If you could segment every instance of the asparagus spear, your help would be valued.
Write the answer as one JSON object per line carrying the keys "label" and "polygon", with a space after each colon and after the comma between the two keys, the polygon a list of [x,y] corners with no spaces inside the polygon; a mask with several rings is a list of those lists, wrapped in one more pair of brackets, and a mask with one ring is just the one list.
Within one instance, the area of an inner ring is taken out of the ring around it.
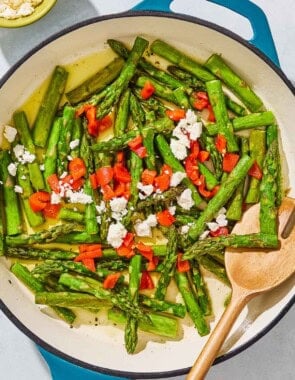
{"label": "asparagus spear", "polygon": [[225,284],[229,286],[230,284],[226,272],[225,267],[217,262],[213,259],[207,255],[205,255],[197,258],[199,264],[203,266],[204,268],[212,273],[220,280]]}
{"label": "asparagus spear", "polygon": [[285,195],[284,193],[282,175],[282,170],[280,156],[279,148],[278,135],[278,128],[276,124],[273,124],[269,126],[268,125],[266,133],[267,147],[270,147],[271,144],[273,144],[274,153],[276,157],[276,164],[277,176],[276,181],[277,185],[276,200],[276,206],[279,207]]}
{"label": "asparagus spear", "polygon": [[[265,131],[259,130],[252,130],[249,137],[249,142],[250,156],[254,158],[259,167],[262,168],[266,150],[266,135]],[[258,203],[260,196],[260,186],[261,180],[251,176],[248,191],[245,198],[245,203]]]}
{"label": "asparagus spear", "polygon": [[215,176],[208,167],[204,164],[200,162],[199,161],[198,166],[200,172],[205,178],[206,187],[210,190],[212,190],[219,182]]}
{"label": "asparagus spear", "polygon": [[[7,246],[14,247],[23,246],[40,243],[48,243],[54,241],[56,241],[58,237],[68,234],[73,231],[78,230],[79,226],[73,223],[69,223],[65,224],[57,225],[46,230],[42,230],[31,234],[21,234],[14,236],[6,236],[6,242]],[[69,240],[66,241],[69,242]]]}
{"label": "asparagus spear", "polygon": [[228,151],[231,152],[238,151],[238,147],[236,139],[233,132],[233,127],[229,118],[228,113],[226,108],[225,99],[221,83],[221,81],[217,80],[214,80],[206,82],[206,86],[211,105],[212,105],[215,117],[217,122],[218,128],[218,133],[222,134],[226,138]]}
{"label": "asparagus spear", "polygon": [[61,175],[67,171],[67,162],[68,162],[67,158],[70,152],[70,144],[72,133],[72,131],[75,119],[75,110],[73,107],[66,105],[63,110],[62,123],[62,127],[60,130],[59,138],[57,146],[58,150],[57,164],[58,174]]}
{"label": "asparagus spear", "polygon": [[[150,312],[148,315],[150,322],[148,323],[142,320],[139,320],[139,329],[146,332],[151,333],[172,339],[176,339],[178,335],[178,322],[176,319],[163,315]],[[121,324],[125,324],[127,318],[125,314],[116,309],[110,309],[108,312],[108,319],[116,323]]]}
{"label": "asparagus spear", "polygon": [[31,184],[29,172],[28,168],[24,164],[19,164],[17,168],[17,184],[21,187],[22,191],[19,195],[21,200],[26,217],[28,222],[31,227],[35,227],[39,226],[44,223],[44,219],[41,212],[34,212],[31,207],[29,203],[29,197],[33,194],[33,190]]}
{"label": "asparagus spear", "polygon": [[140,303],[145,306],[155,311],[161,312],[168,313],[180,318],[184,318],[186,313],[186,309],[185,306],[181,303],[177,303],[171,302],[164,300],[159,300],[155,298],[151,298],[146,296],[140,293],[139,297]]}
{"label": "asparagus spear", "polygon": [[203,231],[206,225],[216,214],[228,201],[239,184],[243,179],[246,175],[253,163],[253,159],[246,155],[243,155],[235,167],[224,182],[222,182],[219,190],[215,196],[210,200],[205,210],[201,214],[194,224],[190,228],[189,233],[189,238],[193,241],[197,240]]}
{"label": "asparagus spear", "polygon": [[141,132],[145,123],[145,113],[143,108],[136,96],[135,96],[133,92],[131,92],[130,95],[130,107],[131,117],[136,130],[138,130]]}
{"label": "asparagus spear", "polygon": [[46,260],[43,262],[35,266],[32,272],[34,275],[39,274],[49,273],[60,274],[70,272],[68,271],[73,272],[92,277],[97,277],[95,272],[90,271],[90,270],[81,263],[80,262],[68,261],[63,259],[59,261],[57,258],[53,260]]}
{"label": "asparagus spear", "polygon": [[72,158],[76,158],[80,156],[80,147],[82,135],[82,125],[81,118],[77,117],[74,120],[73,126],[72,135],[71,137],[72,141],[76,141],[79,143],[72,149],[71,150],[70,155]]}
{"label": "asparagus spear", "polygon": [[[157,135],[155,139],[159,152],[163,159],[165,163],[171,167],[173,171],[174,172],[185,172],[185,170],[180,162],[176,159],[171,150],[171,149],[164,136],[159,134],[160,135]],[[194,185],[187,176],[182,181],[183,184],[192,191],[192,197],[197,207],[199,206],[201,207],[204,202],[202,198],[201,198]]]}
{"label": "asparagus spear", "polygon": [[[5,236],[4,238],[5,232],[5,227],[3,223],[4,221],[4,208],[3,189],[3,183],[1,173],[1,169],[0,171],[0,255],[1,257],[4,253],[4,250],[6,254],[5,240]],[[1,159],[1,155],[0,157]]]}
{"label": "asparagus spear", "polygon": [[[129,266],[129,299],[132,304],[136,307],[138,306],[138,296],[140,283],[141,273],[141,255],[136,255],[131,258]],[[128,353],[134,353],[135,351],[138,340],[137,330],[138,326],[138,320],[128,315],[125,327],[125,346]]]}
{"label": "asparagus spear", "polygon": [[[244,190],[246,179],[240,183],[234,193],[227,207],[227,210],[226,215],[229,220],[232,220],[237,221],[241,219],[242,215],[242,211],[244,195]],[[244,137],[243,136],[240,140],[241,144],[241,151],[242,155],[245,154],[249,154],[249,147],[248,138]]]}
{"label": "asparagus spear", "polygon": [[[176,79],[172,76],[166,72],[156,67],[148,61],[143,57],[139,61],[138,66],[146,72],[152,77],[165,84],[173,88],[183,87],[183,83]],[[117,54],[125,59],[127,59],[129,55],[129,50],[124,44],[119,41],[112,39],[108,39],[107,42],[110,46]]]}
{"label": "asparagus spear", "polygon": [[160,276],[155,293],[155,298],[160,300],[164,300],[167,292],[167,288],[174,274],[175,270],[176,263],[177,257],[177,232],[174,226],[171,226],[168,232],[168,239],[166,255],[163,262],[163,269]]}
{"label": "asparagus spear", "polygon": [[59,306],[73,308],[79,307],[80,308],[95,309],[99,309],[102,307],[108,307],[112,304],[107,300],[100,300],[93,296],[84,293],[72,292],[48,292],[40,291],[35,294],[35,304],[43,304],[51,306]]}
{"label": "asparagus spear", "polygon": [[151,51],[156,54],[179,66],[181,68],[186,70],[201,80],[206,82],[207,81],[215,79],[215,76],[208,71],[207,69],[197,62],[186,55],[165,42],[160,40],[155,40],[151,45]]}
{"label": "asparagus spear", "polygon": [[[31,289],[34,293],[44,291],[44,286],[39,280],[32,276],[32,275],[28,269],[28,268],[19,263],[16,263],[12,265],[11,270],[17,278],[23,282],[27,287]],[[76,317],[72,310],[62,307],[56,306],[52,306],[53,310],[55,311],[57,315],[66,321],[67,323],[71,324],[75,321]]]}
{"label": "asparagus spear", "polygon": [[129,116],[130,93],[130,89],[126,89],[122,94],[118,103],[116,119],[115,118],[114,129],[114,136],[122,136],[126,132],[128,124]]}
{"label": "asparagus spear", "polygon": [[222,80],[241,100],[247,107],[252,112],[256,112],[262,109],[263,105],[261,100],[244,80],[228,66],[221,56],[217,54],[213,54],[206,62],[204,66],[212,73]]}
{"label": "asparagus spear", "polygon": [[23,259],[38,260],[42,259],[49,260],[70,260],[76,257],[76,253],[69,251],[58,250],[52,249],[44,249],[32,247],[32,248],[28,247],[24,248],[20,247],[14,248],[16,247],[8,247],[5,254],[10,257],[22,258]]}
{"label": "asparagus spear", "polygon": [[47,178],[52,174],[56,173],[57,171],[57,146],[59,141],[60,131],[61,131],[63,122],[61,117],[57,118],[56,118],[51,129],[45,154],[44,167],[44,171],[43,173],[45,181],[46,189],[50,192],[50,188],[47,182]]}
{"label": "asparagus spear", "polygon": [[193,322],[198,331],[201,336],[207,335],[210,331],[210,330],[205,320],[201,309],[199,305],[193,295],[186,273],[181,273],[177,271],[175,273],[175,279],[179,290],[182,296],[185,303],[186,307]]}
{"label": "asparagus spear", "polygon": [[148,45],[148,41],[140,37],[136,37],[135,41],[129,56],[122,69],[118,78],[109,86],[109,90],[105,97],[101,103],[96,115],[98,119],[103,117],[111,111],[112,106],[114,106],[118,101],[122,92],[126,89],[130,81],[134,75],[139,61],[144,51]]}
{"label": "asparagus spear", "polygon": [[277,231],[278,225],[277,216],[276,195],[278,184],[277,186],[278,165],[277,161],[278,159],[277,154],[277,150],[276,141],[274,140],[270,145],[267,150],[263,166],[263,175],[260,186],[260,213],[259,217],[260,223],[260,229],[261,233],[272,234],[277,235]]}
{"label": "asparagus spear", "polygon": [[216,178],[218,179],[216,180],[220,180],[223,173],[222,162],[223,159],[221,154],[216,148],[214,141],[214,139],[207,134],[205,130],[204,132],[204,129],[199,139],[200,142],[205,150],[206,150],[210,153],[210,157],[212,161]]}
{"label": "asparagus spear", "polygon": [[[109,140],[97,143],[91,146],[91,149],[95,152],[111,152],[120,150],[126,147],[130,141],[139,135],[139,131],[132,130],[119,137],[114,137]],[[152,125],[148,125],[144,127],[142,133],[145,134],[151,127],[155,133],[159,133],[163,132],[170,131],[174,128],[174,124],[170,119],[165,117],[166,118],[161,118],[155,121]]]}
{"label": "asparagus spear", "polygon": [[43,99],[40,105],[37,116],[34,123],[33,132],[33,140],[36,146],[45,147],[55,115],[63,93],[64,91],[68,75],[67,71],[61,66],[57,66],[54,70],[50,80],[50,82]]}
{"label": "asparagus spear", "polygon": [[249,234],[241,235],[231,234],[226,236],[222,236],[209,238],[202,240],[197,241],[192,245],[184,252],[183,259],[186,260],[199,257],[205,254],[212,253],[226,247],[243,248],[277,248],[279,243],[276,235],[272,235],[264,233],[255,233],[253,234]]}
{"label": "asparagus spear", "polygon": [[208,289],[204,280],[198,264],[194,262],[194,264],[191,271],[192,282],[195,288],[198,302],[204,316],[206,316],[211,315],[212,311],[212,307],[210,297],[208,291]]}
{"label": "asparagus spear", "polygon": [[[237,117],[232,119],[232,123],[234,131],[237,132],[242,130],[254,128],[267,126],[272,124],[276,121],[275,120],[274,114],[270,111],[263,111],[265,112],[256,113],[252,113],[241,117]],[[218,132],[218,125],[216,124],[210,124],[207,127],[208,134],[212,136],[217,134]]]}
{"label": "asparagus spear", "polygon": [[6,228],[6,233],[8,236],[12,235],[16,235],[22,232],[22,223],[20,210],[17,195],[14,189],[15,183],[13,177],[9,174],[8,169],[9,165],[12,164],[9,152],[7,151],[0,151],[0,176],[2,180],[3,184],[4,211],[5,216]]}
{"label": "asparagus spear", "polygon": [[[28,121],[26,115],[24,111],[16,111],[13,115],[14,124],[17,130],[20,137],[20,141],[28,152],[36,157],[36,150],[31,135]],[[39,165],[35,158],[34,162],[28,163],[29,175],[30,180],[34,189],[37,190],[41,190],[45,188],[45,184],[43,178]]]}
{"label": "asparagus spear", "polygon": [[62,207],[59,212],[59,219],[80,223],[84,223],[85,221],[85,216],[84,214],[69,208],[63,207]]}
{"label": "asparagus spear", "polygon": [[93,75],[88,78],[76,87],[66,93],[67,98],[71,104],[76,104],[89,98],[91,95],[99,92],[116,79],[122,69],[124,64],[124,60],[119,57],[116,57],[106,66]]}
{"label": "asparagus spear", "polygon": [[176,199],[176,197],[180,195],[183,191],[186,188],[183,186],[176,186],[178,187],[173,187],[167,190],[160,194],[155,194],[145,199],[138,202],[135,208],[139,211],[145,210],[147,208],[151,206],[159,205],[164,204],[168,204],[172,201]]}
{"label": "asparagus spear", "polygon": [[133,303],[131,303],[126,295],[119,293],[118,294],[113,291],[106,289],[104,289],[101,283],[95,280],[88,278],[80,276],[73,276],[67,273],[63,273],[60,277],[59,282],[60,283],[75,291],[83,292],[94,295],[96,297],[103,300],[106,299],[112,302],[112,305],[117,307],[126,312],[129,316],[149,322],[149,318],[139,307],[135,307]]}
{"label": "asparagus spear", "polygon": [[144,86],[146,82],[150,82],[153,86],[155,89],[155,95],[165,100],[175,104],[179,104],[171,88],[167,87],[163,85],[157,81],[147,76],[142,76],[138,77],[136,81],[136,85],[141,88],[144,87]]}

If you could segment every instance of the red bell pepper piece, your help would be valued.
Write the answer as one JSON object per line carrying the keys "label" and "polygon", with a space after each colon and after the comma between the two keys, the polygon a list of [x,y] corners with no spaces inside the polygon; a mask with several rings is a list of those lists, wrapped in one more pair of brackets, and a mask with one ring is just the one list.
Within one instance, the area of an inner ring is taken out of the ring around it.
{"label": "red bell pepper piece", "polygon": [[258,161],[254,161],[253,165],[251,167],[248,172],[249,175],[259,180],[261,180],[263,175],[263,173],[260,167],[257,162]]}
{"label": "red bell pepper piece", "polygon": [[176,219],[175,218],[169,211],[170,210],[164,210],[157,213],[156,212],[156,217],[159,224],[163,226],[167,226],[168,227],[174,223]]}
{"label": "red bell pepper piece", "polygon": [[154,284],[152,278],[149,273],[148,271],[143,271],[141,275],[140,286],[140,290],[149,290],[154,289]]}
{"label": "red bell pepper piece", "polygon": [[227,142],[225,137],[223,135],[219,134],[216,137],[215,142],[215,146],[218,151],[222,154],[226,153]]}
{"label": "red bell pepper piece", "polygon": [[152,185],[154,182],[155,177],[157,176],[157,172],[154,170],[145,169],[142,173],[141,178],[142,183],[145,185]]}
{"label": "red bell pepper piece", "polygon": [[106,289],[112,289],[116,286],[117,282],[119,279],[121,275],[122,274],[118,272],[116,273],[112,273],[108,275],[107,276],[104,281],[103,283],[103,287]]}
{"label": "red bell pepper piece", "polygon": [[182,260],[183,253],[178,253],[177,258],[177,265],[176,265],[178,272],[188,272],[190,269],[190,264],[189,260]]}
{"label": "red bell pepper piece", "polygon": [[46,205],[50,202],[50,195],[48,192],[44,191],[38,191],[34,193],[29,197],[29,202],[31,209],[35,212],[41,211],[45,209]]}
{"label": "red bell pepper piece", "polygon": [[229,230],[228,229],[225,225],[224,227],[220,227],[215,231],[210,231],[210,236],[215,237],[221,236],[225,236],[229,234]]}
{"label": "red bell pepper piece", "polygon": [[45,218],[57,219],[61,206],[60,204],[55,204],[47,203],[45,207],[42,211],[43,214]]}
{"label": "red bell pepper piece", "polygon": [[86,166],[82,158],[77,157],[75,158],[69,162],[68,169],[69,167],[69,172],[73,179],[76,180],[81,178],[85,176],[86,172]]}
{"label": "red bell pepper piece", "polygon": [[82,261],[83,265],[88,269],[93,272],[95,272],[96,271],[95,262],[93,258],[87,258],[83,260]]}
{"label": "red bell pepper piece", "polygon": [[96,178],[98,186],[104,186],[109,184],[112,180],[114,175],[114,171],[112,167],[108,166],[104,167],[102,167],[97,169],[96,172]]}
{"label": "red bell pepper piece", "polygon": [[47,182],[51,190],[55,192],[55,193],[59,193],[60,189],[59,180],[57,174],[51,174],[51,175],[47,177]]}
{"label": "red bell pepper piece", "polygon": [[185,110],[180,108],[176,108],[178,109],[168,110],[166,110],[166,115],[172,120],[177,122],[178,121],[184,118],[185,118],[186,114]]}
{"label": "red bell pepper piece", "polygon": [[223,158],[223,162],[222,167],[223,165],[223,171],[229,173],[231,172],[236,165],[240,158],[238,154],[232,153],[226,153]]}
{"label": "red bell pepper piece", "polygon": [[142,98],[143,99],[145,100],[149,98],[153,95],[155,91],[155,87],[153,85],[150,81],[146,81],[143,88],[142,88],[140,93]]}

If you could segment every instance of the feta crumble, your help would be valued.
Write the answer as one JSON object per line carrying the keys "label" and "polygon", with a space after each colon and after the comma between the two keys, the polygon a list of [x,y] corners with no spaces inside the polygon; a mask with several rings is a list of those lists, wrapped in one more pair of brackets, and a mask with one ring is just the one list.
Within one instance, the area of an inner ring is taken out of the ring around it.
{"label": "feta crumble", "polygon": [[23,192],[23,188],[20,186],[16,185],[14,186],[14,190],[17,194],[18,193],[22,194]]}
{"label": "feta crumble", "polygon": [[2,17],[6,19],[15,19],[31,15],[35,10],[36,6],[37,6],[42,3],[43,0],[0,0],[0,17]]}
{"label": "feta crumble", "polygon": [[177,187],[182,181],[186,176],[186,173],[178,171],[178,172],[173,173],[170,180],[170,186],[173,187]]}
{"label": "feta crumble", "polygon": [[152,237],[152,227],[154,227],[158,224],[157,219],[155,215],[152,214],[148,216],[148,217],[146,220],[135,223],[134,228],[137,235],[137,236],[144,237]]}
{"label": "feta crumble", "polygon": [[71,141],[69,145],[71,150],[72,150],[79,146],[80,140],[78,139],[74,139],[76,140]]}
{"label": "feta crumble", "polygon": [[141,182],[138,182],[137,187],[140,191],[139,194],[139,199],[143,200],[144,199],[145,199],[150,195],[153,193],[154,189],[153,185],[145,185]]}
{"label": "feta crumble", "polygon": [[177,202],[179,206],[186,210],[189,210],[194,204],[194,202],[192,198],[192,192],[190,189],[186,189],[179,195],[181,196],[177,197]]}
{"label": "feta crumble", "polygon": [[126,228],[119,222],[115,223],[111,223],[109,227],[107,238],[107,242],[113,247],[115,248],[119,248],[122,244],[125,237],[128,231],[127,232]]}
{"label": "feta crumble", "polygon": [[36,158],[37,157],[33,154],[32,154],[27,150],[26,150],[24,146],[20,144],[17,144],[13,149],[13,151],[18,162],[24,164],[28,163],[32,163]]}
{"label": "feta crumble", "polygon": [[11,176],[16,176],[17,168],[17,164],[15,163],[10,163],[7,168],[8,171]]}
{"label": "feta crumble", "polygon": [[17,132],[16,128],[12,127],[8,125],[5,125],[4,128],[4,136],[7,140],[10,143],[14,142],[15,138],[17,134]]}

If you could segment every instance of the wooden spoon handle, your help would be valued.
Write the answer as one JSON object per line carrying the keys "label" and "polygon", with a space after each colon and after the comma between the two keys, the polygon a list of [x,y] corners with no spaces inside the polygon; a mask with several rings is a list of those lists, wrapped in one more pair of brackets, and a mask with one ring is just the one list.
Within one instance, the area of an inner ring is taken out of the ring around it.
{"label": "wooden spoon handle", "polygon": [[249,300],[249,294],[242,291],[243,290],[238,290],[237,292],[233,291],[232,297],[230,302],[223,314],[221,318],[215,328],[212,332],[208,340],[203,349],[187,376],[186,380],[203,380],[208,371],[221,348],[235,321]]}

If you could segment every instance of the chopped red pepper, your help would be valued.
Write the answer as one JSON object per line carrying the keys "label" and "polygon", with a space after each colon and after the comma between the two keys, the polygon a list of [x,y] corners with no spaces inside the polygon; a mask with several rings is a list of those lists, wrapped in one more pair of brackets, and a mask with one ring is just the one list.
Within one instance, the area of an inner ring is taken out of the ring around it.
{"label": "chopped red pepper", "polygon": [[172,169],[169,165],[165,164],[164,163],[161,169],[161,174],[166,174],[170,176],[171,177],[173,173]]}
{"label": "chopped red pepper", "polygon": [[170,110],[166,110],[166,115],[172,120],[177,122],[178,121],[184,118],[185,118],[186,113],[184,109],[178,108],[176,109]]}
{"label": "chopped red pepper", "polygon": [[134,148],[134,152],[141,158],[143,158],[147,157],[147,152],[146,147],[142,146],[139,147],[135,149]]}
{"label": "chopped red pepper", "polygon": [[158,264],[159,259],[158,258],[154,256],[153,248],[141,242],[140,242],[135,245],[136,249],[140,252],[140,254],[148,260],[148,264],[147,269],[148,271],[152,271],[155,270],[155,269]]}
{"label": "chopped red pepper", "polygon": [[123,240],[123,245],[127,247],[131,246],[132,244],[133,246],[134,240],[134,234],[130,232],[127,232],[127,233]]}
{"label": "chopped red pepper", "polygon": [[146,81],[143,88],[141,90],[141,98],[145,100],[149,98],[153,95],[155,91],[155,87],[153,85],[150,81]]}
{"label": "chopped red pepper", "polygon": [[131,258],[135,254],[133,249],[129,246],[130,247],[127,247],[123,245],[122,245],[116,249],[117,254],[122,257]]}
{"label": "chopped red pepper", "polygon": [[202,163],[208,160],[210,155],[211,154],[207,151],[201,150],[198,155],[198,160]]}
{"label": "chopped red pepper", "polygon": [[224,226],[225,227],[220,227],[215,231],[210,231],[210,236],[215,237],[221,236],[225,236],[229,234],[229,232],[228,228]]}
{"label": "chopped red pepper", "polygon": [[107,289],[113,289],[116,285],[121,275],[122,274],[118,272],[116,273],[112,273],[108,275],[107,276],[104,280],[103,285],[104,288]]}
{"label": "chopped red pepper", "polygon": [[88,122],[87,127],[88,133],[92,136],[96,137],[98,136],[99,128],[99,122],[96,118],[96,107],[94,106],[90,106],[86,111],[86,117]]}
{"label": "chopped red pepper", "polygon": [[55,204],[47,203],[45,207],[42,211],[43,214],[45,218],[57,219],[61,206],[60,204]]}
{"label": "chopped red pepper", "polygon": [[105,130],[110,128],[112,126],[113,122],[112,117],[109,115],[107,115],[101,119],[97,119],[99,132],[101,132]]}
{"label": "chopped red pepper", "polygon": [[263,173],[260,167],[257,162],[256,160],[251,167],[248,172],[249,175],[259,180],[261,180],[263,175]]}
{"label": "chopped red pepper", "polygon": [[190,264],[189,260],[182,260],[183,253],[178,253],[177,258],[177,268],[178,272],[188,272],[190,269]]}
{"label": "chopped red pepper", "polygon": [[104,167],[101,167],[96,170],[96,177],[98,186],[104,186],[109,184],[112,180],[114,175],[114,171],[112,167],[108,166]]}
{"label": "chopped red pepper", "polygon": [[131,176],[129,172],[126,167],[125,167],[120,163],[116,163],[114,166],[114,177],[117,181],[125,183],[127,183],[131,181]]}
{"label": "chopped red pepper", "polygon": [[101,244],[98,244],[94,243],[92,244],[80,244],[79,247],[79,253],[81,254],[86,252],[97,251],[102,250],[102,248]]}
{"label": "chopped red pepper", "polygon": [[94,190],[98,188],[98,184],[97,177],[96,173],[93,173],[89,175],[89,178],[92,189],[94,189]]}
{"label": "chopped red pepper", "polygon": [[148,290],[154,289],[154,284],[152,278],[149,273],[148,271],[143,271],[141,275],[140,288],[140,290],[145,290],[150,289]]}
{"label": "chopped red pepper", "polygon": [[210,122],[214,122],[216,121],[214,113],[213,108],[210,103],[207,108],[209,112],[207,119]]}
{"label": "chopped red pepper", "polygon": [[223,158],[223,171],[229,173],[233,170],[240,158],[238,154],[232,153],[226,153]]}
{"label": "chopped red pepper", "polygon": [[47,182],[51,190],[55,192],[55,193],[59,193],[60,190],[59,181],[57,174],[51,174],[51,175],[47,177]]}
{"label": "chopped red pepper", "polygon": [[157,176],[157,172],[154,170],[145,169],[142,173],[141,178],[142,183],[145,185],[152,185],[154,182],[155,177]]}
{"label": "chopped red pepper", "polygon": [[207,108],[210,103],[209,104],[209,99],[207,93],[203,91],[198,91],[198,92],[194,94],[194,96],[196,99],[193,105],[195,109],[201,111],[206,108]]}
{"label": "chopped red pepper", "polygon": [[197,141],[192,141],[190,145],[190,151],[191,151],[190,155],[195,158],[197,158],[199,154],[200,150],[200,146],[198,141],[196,140]]}
{"label": "chopped red pepper", "polygon": [[110,199],[114,198],[115,194],[113,190],[110,185],[106,185],[102,186],[103,199],[106,200],[112,200]]}
{"label": "chopped red pepper", "polygon": [[155,177],[154,182],[155,187],[161,191],[163,191],[167,190],[170,186],[170,181],[171,177],[167,174],[162,174]]}
{"label": "chopped red pepper", "polygon": [[168,227],[174,223],[176,219],[175,218],[169,211],[170,210],[164,210],[162,211],[157,213],[156,216],[158,223],[163,226],[167,226]]}
{"label": "chopped red pepper", "polygon": [[128,146],[129,146],[131,150],[133,150],[141,146],[142,146],[142,142],[143,140],[141,135],[136,136],[133,140],[129,141]]}
{"label": "chopped red pepper", "polygon": [[81,178],[85,176],[86,172],[86,166],[82,158],[77,157],[70,161],[68,166],[69,168],[69,172],[73,179],[76,180]]}
{"label": "chopped red pepper", "polygon": [[87,258],[82,261],[82,262],[85,267],[91,271],[94,272],[96,271],[95,263],[94,259],[90,258]]}
{"label": "chopped red pepper", "polygon": [[50,195],[48,192],[44,191],[38,191],[34,193],[29,197],[29,202],[31,209],[35,212],[41,211],[45,209],[46,205],[50,202]]}
{"label": "chopped red pepper", "polygon": [[222,154],[226,153],[226,149],[227,143],[226,139],[223,135],[219,134],[216,137],[215,142],[215,146],[218,151]]}

